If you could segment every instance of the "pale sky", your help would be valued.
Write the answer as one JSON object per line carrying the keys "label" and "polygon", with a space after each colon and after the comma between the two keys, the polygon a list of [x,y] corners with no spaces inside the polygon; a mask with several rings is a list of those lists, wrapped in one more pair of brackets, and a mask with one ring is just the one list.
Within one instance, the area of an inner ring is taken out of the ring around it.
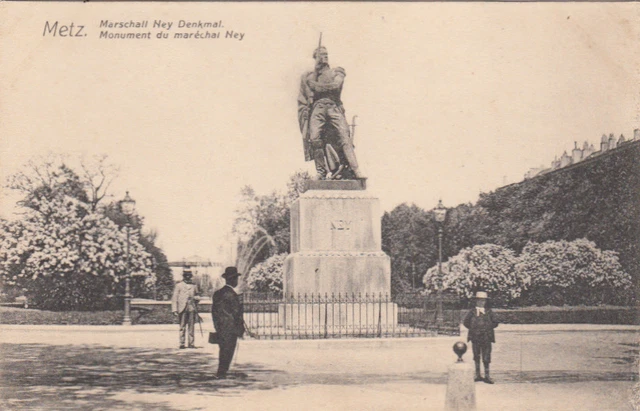
{"label": "pale sky", "polygon": [[[476,201],[479,194],[522,179],[528,168],[549,165],[555,156],[586,140],[598,147],[602,133],[630,136],[640,125],[640,32],[638,3],[532,3],[526,4],[484,3],[364,3],[230,3],[4,3],[0,3],[0,78],[0,164],[3,178],[14,172],[32,156],[51,152],[74,154],[105,154],[122,169],[112,192],[118,200],[129,190],[149,228],[157,229],[161,246],[173,261],[195,254],[211,258],[229,230],[241,186],[251,185],[261,194],[284,189],[287,179],[298,169],[313,171],[313,165],[304,161],[295,105],[301,74],[313,67],[312,53],[322,31],[332,66],[343,66],[347,74],[342,96],[349,121],[357,114],[356,152],[371,191],[378,195],[384,212],[405,201],[431,210],[440,197],[447,206]],[[121,21],[160,19],[173,22],[172,37],[179,20],[223,21],[222,36],[228,30],[244,33],[243,39],[99,40],[99,22],[105,19]],[[45,21],[85,26],[86,38],[42,36]],[[2,198],[2,216],[9,216],[12,200],[5,194]]]}

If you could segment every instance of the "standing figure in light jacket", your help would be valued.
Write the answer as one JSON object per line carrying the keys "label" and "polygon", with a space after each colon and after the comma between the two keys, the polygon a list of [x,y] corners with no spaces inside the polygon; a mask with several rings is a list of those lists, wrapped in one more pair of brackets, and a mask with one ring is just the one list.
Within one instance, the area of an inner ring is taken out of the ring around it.
{"label": "standing figure in light jacket", "polygon": [[219,364],[217,374],[217,378],[224,379],[229,369],[235,350],[238,337],[242,337],[245,332],[242,305],[239,297],[234,289],[238,284],[238,280],[239,274],[236,267],[227,267],[222,276],[227,283],[224,287],[213,294],[211,310],[214,326],[218,335],[219,351]]}
{"label": "standing figure in light jacket", "polygon": [[[490,308],[485,307],[488,296],[486,292],[480,291],[476,293],[476,306],[468,312],[463,321],[464,326],[469,329],[467,341],[471,341],[475,365],[475,381],[483,381],[489,384],[495,383],[490,376],[490,368],[492,345],[495,341],[495,335],[494,330],[499,324]],[[483,362],[485,370],[485,378],[481,377],[480,362],[481,358]]]}
{"label": "standing figure in light jacket", "polygon": [[196,296],[197,292],[197,286],[192,281],[193,273],[188,269],[183,270],[183,281],[176,284],[172,298],[172,311],[174,315],[178,316],[180,327],[179,331],[180,349],[185,349],[185,334],[188,333],[188,348],[195,348],[194,342],[195,340],[195,323],[197,315],[197,307],[198,301]]}

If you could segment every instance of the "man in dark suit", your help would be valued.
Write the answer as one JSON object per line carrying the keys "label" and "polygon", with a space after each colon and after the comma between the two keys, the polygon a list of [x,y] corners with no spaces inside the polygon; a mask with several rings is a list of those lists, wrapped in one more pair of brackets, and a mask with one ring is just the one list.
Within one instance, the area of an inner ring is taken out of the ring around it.
{"label": "man in dark suit", "polygon": [[[464,326],[469,329],[467,341],[471,341],[475,365],[475,381],[483,381],[489,384],[495,383],[490,377],[490,371],[491,353],[492,345],[495,341],[495,335],[494,330],[499,324],[490,308],[485,307],[488,296],[486,292],[480,291],[476,293],[476,306],[468,312],[463,321]],[[480,372],[480,359],[484,362],[485,376],[483,379]]]}
{"label": "man in dark suit", "polygon": [[211,309],[214,326],[218,335],[219,351],[219,364],[217,374],[217,378],[221,379],[225,378],[230,366],[235,350],[238,337],[242,337],[244,333],[243,309],[239,297],[233,287],[237,287],[239,274],[236,267],[227,267],[222,276],[226,280],[226,285],[221,289],[215,292],[212,297],[212,304]]}

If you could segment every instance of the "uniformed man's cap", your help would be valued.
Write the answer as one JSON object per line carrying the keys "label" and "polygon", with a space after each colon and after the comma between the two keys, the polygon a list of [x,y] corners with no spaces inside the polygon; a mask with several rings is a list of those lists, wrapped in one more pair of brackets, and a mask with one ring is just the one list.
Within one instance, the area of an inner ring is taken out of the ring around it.
{"label": "uniformed man's cap", "polygon": [[234,278],[240,276],[240,275],[238,272],[236,267],[227,267],[222,275],[222,277],[226,279],[229,278]]}
{"label": "uniformed man's cap", "polygon": [[476,294],[475,298],[478,299],[486,299],[488,298],[488,294],[486,292],[482,291],[478,291]]}
{"label": "uniformed man's cap", "polygon": [[183,272],[183,278],[191,278],[193,275],[192,271],[188,268],[185,268]]}

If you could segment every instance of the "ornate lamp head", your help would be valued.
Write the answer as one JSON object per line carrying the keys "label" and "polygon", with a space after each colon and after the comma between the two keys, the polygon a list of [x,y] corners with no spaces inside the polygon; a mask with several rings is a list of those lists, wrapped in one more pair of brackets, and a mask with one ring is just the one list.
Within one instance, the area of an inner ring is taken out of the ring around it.
{"label": "ornate lamp head", "polygon": [[434,209],[435,219],[437,223],[442,224],[445,220],[447,212],[447,208],[443,206],[442,200],[439,200],[438,206]]}
{"label": "ornate lamp head", "polygon": [[454,344],[453,349],[453,350],[458,357],[457,363],[458,362],[463,362],[462,356],[466,353],[467,349],[467,344],[461,341],[459,341]]}
{"label": "ornate lamp head", "polygon": [[130,196],[128,191],[127,191],[124,199],[120,201],[120,205],[121,209],[122,212],[129,217],[132,216],[135,210],[135,200],[133,200]]}

